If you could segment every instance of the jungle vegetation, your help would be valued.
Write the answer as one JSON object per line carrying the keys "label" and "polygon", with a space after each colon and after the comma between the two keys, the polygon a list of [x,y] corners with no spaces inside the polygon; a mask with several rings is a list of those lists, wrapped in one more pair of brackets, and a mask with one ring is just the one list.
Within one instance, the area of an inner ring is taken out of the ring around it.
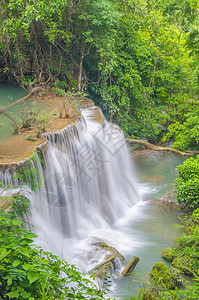
{"label": "jungle vegetation", "polygon": [[[52,88],[58,93],[71,92],[84,92],[102,108],[107,118],[120,126],[127,137],[146,139],[155,143],[174,141],[173,146],[179,149],[198,149],[199,141],[199,17],[199,2],[194,0],[49,0],[0,0],[0,80],[18,84],[29,90],[39,86],[45,89]],[[40,249],[31,246],[34,237],[32,233],[23,228],[22,222],[17,219],[14,212],[8,214],[1,210],[0,215],[0,278],[0,296],[6,299],[62,299],[66,297],[70,299],[101,298],[96,288],[77,269],[49,253],[45,253]],[[198,205],[198,158],[191,159],[178,169],[179,173],[176,181],[178,202],[196,209]],[[142,290],[136,299],[181,299],[193,299],[198,292],[198,263],[193,271],[193,282],[188,289],[181,291],[160,288],[160,282],[155,279],[150,287],[153,293],[146,294],[149,289]],[[176,241],[175,250],[185,256],[198,262],[198,209],[190,217],[192,221],[185,224],[185,233]],[[66,286],[66,282],[76,282],[77,290]],[[67,276],[63,278],[59,275],[63,272]]]}
{"label": "jungle vegetation", "polygon": [[[84,92],[102,108],[109,120],[114,122],[121,126],[126,136],[144,139],[157,143],[173,140],[178,142],[174,145],[180,149],[198,148],[198,114],[199,49],[198,43],[199,33],[198,24],[199,4],[197,0],[67,0],[2,0],[0,4],[1,11],[0,26],[0,79],[12,82],[16,82],[27,88],[32,88],[36,86],[51,86],[57,91]],[[182,128],[185,139],[182,144],[178,128]],[[186,140],[186,135],[191,132],[193,137],[190,142]]]}

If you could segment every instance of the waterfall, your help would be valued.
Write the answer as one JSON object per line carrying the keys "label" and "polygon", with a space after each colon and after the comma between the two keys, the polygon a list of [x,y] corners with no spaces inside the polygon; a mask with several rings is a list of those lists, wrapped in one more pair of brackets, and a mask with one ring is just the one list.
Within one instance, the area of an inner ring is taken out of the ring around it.
{"label": "waterfall", "polygon": [[88,270],[92,265],[96,259],[102,259],[103,253],[97,252],[93,245],[95,241],[104,240],[111,244],[122,242],[125,234],[122,233],[120,221],[128,211],[139,199],[139,194],[137,191],[136,179],[133,172],[132,161],[129,154],[124,135],[119,127],[106,121],[100,109],[96,107],[90,107],[81,111],[82,117],[76,124],[70,125],[58,132],[43,135],[48,141],[47,146],[44,151],[42,147],[40,149],[42,160],[38,159],[33,161],[33,167],[38,170],[41,181],[41,188],[35,194],[30,197],[32,208],[32,213],[30,222],[33,226],[35,232],[38,236],[37,243],[42,246],[45,250],[50,251],[71,262],[76,263],[79,267]]}

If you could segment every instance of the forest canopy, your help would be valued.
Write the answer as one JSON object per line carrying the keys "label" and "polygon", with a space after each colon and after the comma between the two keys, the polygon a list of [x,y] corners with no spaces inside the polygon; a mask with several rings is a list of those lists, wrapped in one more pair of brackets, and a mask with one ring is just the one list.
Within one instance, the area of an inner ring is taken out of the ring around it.
{"label": "forest canopy", "polygon": [[[192,110],[198,111],[199,52],[198,40],[199,36],[199,4],[197,0],[123,0],[117,1],[109,0],[1,0],[0,36],[0,79],[19,83],[25,86],[33,87],[45,83],[59,90],[86,92],[91,99],[102,108],[109,120],[119,124],[124,131],[126,136],[147,139],[154,142],[168,141],[177,136],[175,132],[167,135],[168,128],[179,128],[174,123],[186,125]],[[199,147],[197,142],[194,147]]]}

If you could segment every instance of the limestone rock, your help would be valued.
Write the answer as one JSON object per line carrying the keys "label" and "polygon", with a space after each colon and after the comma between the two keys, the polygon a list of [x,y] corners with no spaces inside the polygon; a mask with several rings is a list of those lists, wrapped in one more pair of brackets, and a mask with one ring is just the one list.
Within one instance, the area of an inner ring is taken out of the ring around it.
{"label": "limestone rock", "polygon": [[102,249],[106,250],[106,251],[110,252],[111,255],[119,258],[120,260],[124,261],[124,256],[115,248],[106,244],[106,243],[101,241],[94,244],[94,245],[101,248]]}

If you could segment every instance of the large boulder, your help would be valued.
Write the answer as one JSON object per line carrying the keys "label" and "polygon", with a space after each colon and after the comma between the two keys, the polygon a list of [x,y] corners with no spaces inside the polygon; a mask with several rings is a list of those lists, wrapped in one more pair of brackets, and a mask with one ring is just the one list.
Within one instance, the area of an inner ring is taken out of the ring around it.
{"label": "large boulder", "polygon": [[163,250],[161,254],[162,258],[166,260],[167,261],[172,262],[174,258],[175,258],[177,254],[175,250],[172,248],[167,248]]}
{"label": "large boulder", "polygon": [[183,278],[182,278],[179,270],[175,268],[167,266],[163,263],[156,263],[153,267],[151,272],[150,273],[150,277],[158,284],[171,290],[173,290],[179,287],[183,286]]}

